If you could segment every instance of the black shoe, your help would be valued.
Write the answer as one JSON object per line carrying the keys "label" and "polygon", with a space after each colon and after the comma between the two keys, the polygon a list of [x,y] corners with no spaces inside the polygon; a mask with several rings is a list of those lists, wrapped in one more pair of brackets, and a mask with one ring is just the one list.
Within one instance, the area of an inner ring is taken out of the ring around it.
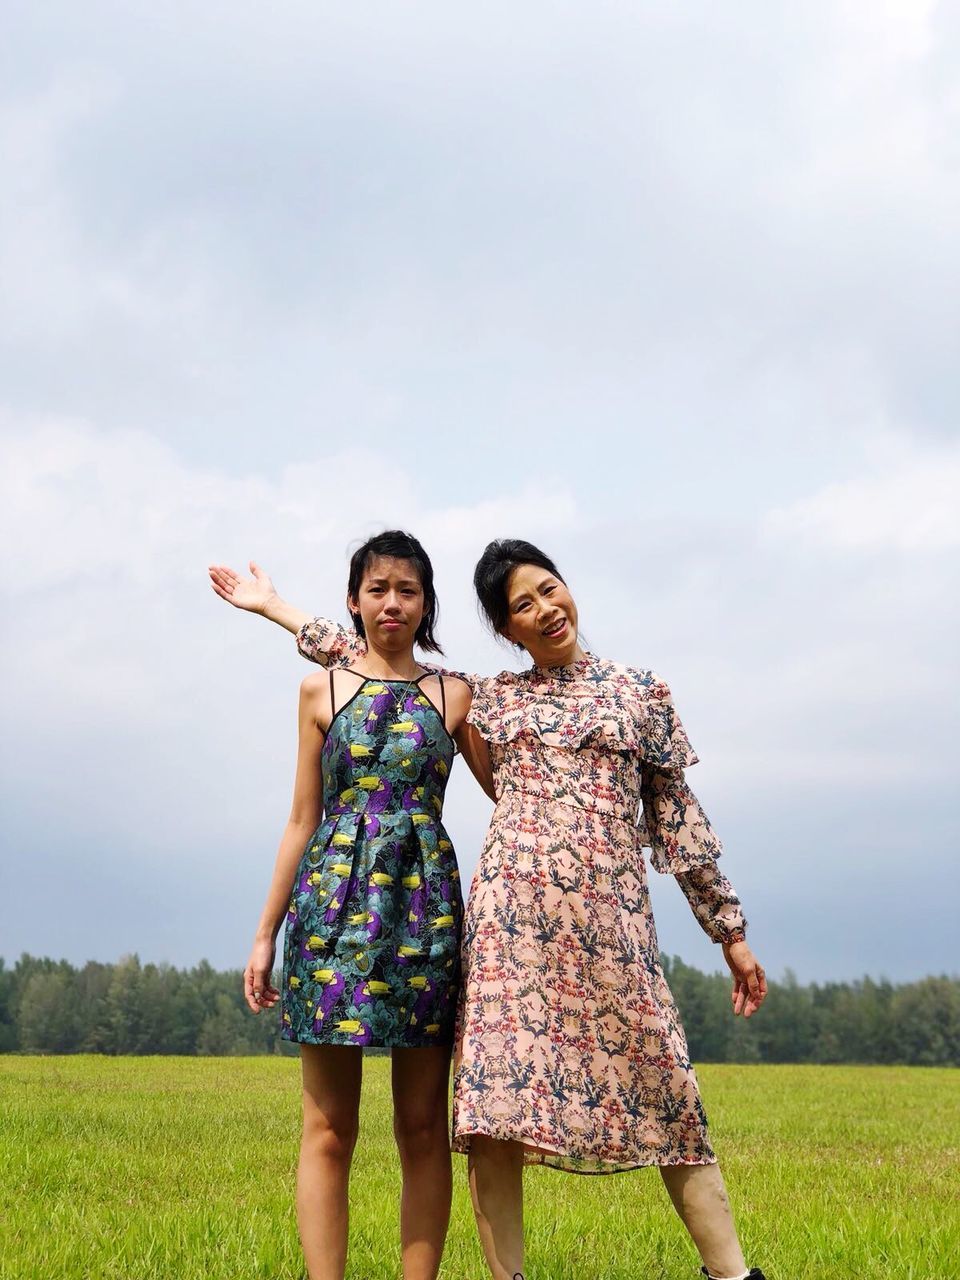
{"label": "black shoe", "polygon": [[[757,1268],[753,1268],[749,1271],[748,1280],[767,1280],[761,1270]],[[701,1274],[709,1279],[710,1274],[706,1267],[701,1267]]]}

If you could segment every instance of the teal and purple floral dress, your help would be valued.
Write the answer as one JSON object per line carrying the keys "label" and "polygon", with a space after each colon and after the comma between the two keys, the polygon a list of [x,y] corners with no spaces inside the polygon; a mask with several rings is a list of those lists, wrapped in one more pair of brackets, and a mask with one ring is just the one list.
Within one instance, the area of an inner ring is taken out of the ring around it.
{"label": "teal and purple floral dress", "polygon": [[285,933],[282,1009],[282,1037],[300,1043],[415,1047],[452,1044],[459,982],[459,947],[463,908],[456,857],[441,821],[444,792],[455,752],[442,712],[422,690],[422,681],[383,681],[352,672],[358,689],[333,718],[321,752],[325,817],[307,846],[296,874]]}

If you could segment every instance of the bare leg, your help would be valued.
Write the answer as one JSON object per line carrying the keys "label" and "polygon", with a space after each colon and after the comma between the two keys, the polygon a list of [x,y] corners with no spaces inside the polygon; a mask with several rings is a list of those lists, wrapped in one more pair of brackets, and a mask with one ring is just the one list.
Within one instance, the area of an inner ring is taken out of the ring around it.
{"label": "bare leg", "polygon": [[327,1045],[300,1045],[303,1085],[303,1127],[297,1183],[297,1219],[309,1280],[343,1280],[346,1262],[348,1222],[348,1187],[350,1164],[357,1137],[362,1068],[360,1047]]}
{"label": "bare leg", "polygon": [[723,1179],[718,1164],[662,1166],[660,1172],[675,1207],[712,1277],[740,1277],[746,1269]]}
{"label": "bare leg", "polygon": [[522,1275],[524,1263],[523,1228],[523,1146],[515,1141],[503,1141],[481,1136],[471,1136],[468,1162],[469,1182],[478,1231],[490,1272],[494,1280],[513,1280],[516,1275]]}
{"label": "bare leg", "polygon": [[449,1221],[452,1192],[452,1174],[448,1126],[450,1048],[394,1048],[392,1055],[392,1079],[394,1110],[394,1127],[403,1176],[401,1207],[401,1237],[404,1280],[436,1280]]}

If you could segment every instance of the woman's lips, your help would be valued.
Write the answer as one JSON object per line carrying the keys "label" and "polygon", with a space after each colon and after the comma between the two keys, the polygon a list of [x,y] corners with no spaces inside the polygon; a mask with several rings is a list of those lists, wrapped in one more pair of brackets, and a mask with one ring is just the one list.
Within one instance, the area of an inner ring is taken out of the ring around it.
{"label": "woman's lips", "polygon": [[398,631],[405,624],[397,621],[395,618],[387,618],[386,621],[380,623],[381,629],[385,631]]}
{"label": "woman's lips", "polygon": [[545,638],[557,638],[565,633],[567,626],[567,619],[561,618],[549,628],[542,633]]}

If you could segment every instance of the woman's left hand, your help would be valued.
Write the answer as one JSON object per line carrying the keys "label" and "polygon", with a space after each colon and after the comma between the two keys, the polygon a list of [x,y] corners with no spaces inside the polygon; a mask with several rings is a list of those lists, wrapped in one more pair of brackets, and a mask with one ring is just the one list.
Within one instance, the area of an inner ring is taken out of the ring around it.
{"label": "woman's left hand", "polygon": [[767,994],[767,985],[764,971],[746,942],[741,941],[722,945],[723,954],[733,976],[732,1004],[735,1016],[741,1014],[748,1019],[761,1005]]}

